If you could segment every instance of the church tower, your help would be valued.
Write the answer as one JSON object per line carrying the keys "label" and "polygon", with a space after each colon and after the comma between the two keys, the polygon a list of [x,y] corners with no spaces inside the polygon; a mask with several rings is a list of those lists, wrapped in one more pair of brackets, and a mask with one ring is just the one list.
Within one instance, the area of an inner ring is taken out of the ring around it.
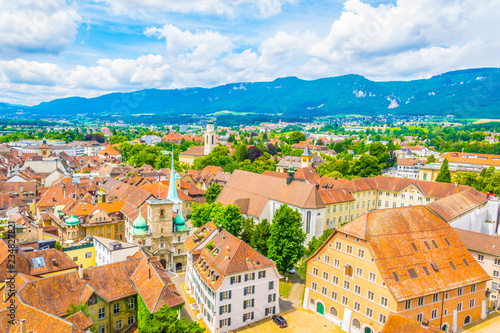
{"label": "church tower", "polygon": [[308,145],[306,145],[306,147],[302,155],[301,156],[301,168],[304,168],[310,165],[311,165],[312,159],[312,155],[311,153]]}
{"label": "church tower", "polygon": [[204,153],[205,156],[209,154],[217,144],[216,135],[215,136],[214,122],[210,120],[207,124],[207,127],[205,132]]}
{"label": "church tower", "polygon": [[43,140],[43,144],[38,148],[38,155],[43,157],[47,157],[50,156],[51,152],[51,150],[50,146],[47,145],[46,140]]}

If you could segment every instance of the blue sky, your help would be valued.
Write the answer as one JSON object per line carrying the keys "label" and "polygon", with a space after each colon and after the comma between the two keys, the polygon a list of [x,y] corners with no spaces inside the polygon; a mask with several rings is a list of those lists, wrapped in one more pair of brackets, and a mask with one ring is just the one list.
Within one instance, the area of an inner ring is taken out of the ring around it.
{"label": "blue sky", "polygon": [[372,80],[407,80],[425,78],[448,71],[476,67],[500,67],[500,39],[496,36],[500,30],[500,0],[405,0],[393,1],[349,0],[99,0],[92,1],[56,0],[0,0],[0,102],[31,105],[57,98],[72,96],[92,97],[115,91],[131,91],[148,88],[179,88],[195,86],[210,87],[233,82],[273,80],[279,77],[290,76],[309,79],[348,74],[360,74]]}

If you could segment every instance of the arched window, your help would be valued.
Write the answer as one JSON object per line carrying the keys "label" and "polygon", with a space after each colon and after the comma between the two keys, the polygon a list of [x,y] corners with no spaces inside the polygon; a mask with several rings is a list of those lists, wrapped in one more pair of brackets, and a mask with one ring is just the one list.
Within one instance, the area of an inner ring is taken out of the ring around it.
{"label": "arched window", "polygon": [[212,134],[212,146],[214,143],[214,136]]}
{"label": "arched window", "polygon": [[356,318],[355,317],[352,321],[352,326],[357,329],[359,330],[361,329],[361,325],[360,321]]}
{"label": "arched window", "polygon": [[306,216],[306,234],[310,234],[311,232],[311,211],[307,211]]}
{"label": "arched window", "polygon": [[469,315],[465,317],[464,321],[464,325],[466,325],[470,323],[471,323],[471,316]]}
{"label": "arched window", "polygon": [[313,300],[311,297],[310,302],[310,304],[313,305],[315,304],[314,298]]}
{"label": "arched window", "polygon": [[330,307],[329,314],[335,317],[339,316],[338,315],[338,313],[335,307]]}
{"label": "arched window", "polygon": [[353,275],[353,267],[351,265],[347,264],[346,266],[345,264],[344,271],[344,275],[349,276],[347,277],[352,277]]}

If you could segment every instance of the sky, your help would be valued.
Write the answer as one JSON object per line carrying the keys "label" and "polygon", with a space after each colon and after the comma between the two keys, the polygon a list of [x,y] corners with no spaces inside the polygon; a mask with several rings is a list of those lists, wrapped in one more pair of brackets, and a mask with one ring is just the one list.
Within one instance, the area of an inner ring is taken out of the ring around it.
{"label": "sky", "polygon": [[25,105],[33,105],[54,99],[72,96],[93,97],[116,91],[125,92],[150,88],[169,89],[191,87],[210,87],[237,82],[271,81],[279,77],[294,76],[307,80],[349,74],[359,74],[376,81],[420,79],[459,69],[486,67],[500,67],[500,0],[187,0],[104,0],[86,1],[64,0],[0,0],[0,102]]}

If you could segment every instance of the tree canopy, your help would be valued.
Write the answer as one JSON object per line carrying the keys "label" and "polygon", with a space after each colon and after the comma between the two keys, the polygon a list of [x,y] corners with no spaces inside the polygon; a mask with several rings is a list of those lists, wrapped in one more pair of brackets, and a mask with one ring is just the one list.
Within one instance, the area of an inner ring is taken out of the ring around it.
{"label": "tree canopy", "polygon": [[436,182],[451,183],[451,173],[450,173],[448,160],[445,158],[441,166],[440,171],[435,180]]}

